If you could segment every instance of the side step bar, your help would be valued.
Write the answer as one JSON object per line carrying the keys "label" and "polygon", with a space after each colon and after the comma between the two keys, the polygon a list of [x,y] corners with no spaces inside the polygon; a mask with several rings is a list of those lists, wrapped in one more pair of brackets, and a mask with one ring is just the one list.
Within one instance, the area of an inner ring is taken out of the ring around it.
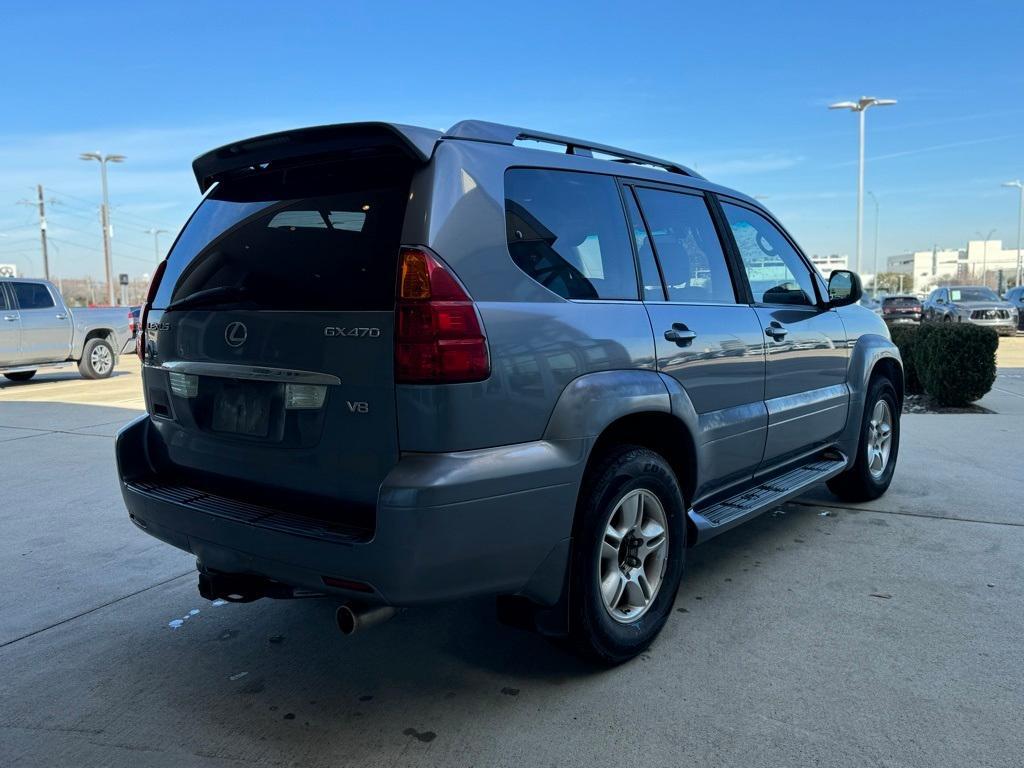
{"label": "side step bar", "polygon": [[847,458],[834,452],[759,483],[733,496],[713,503],[703,508],[689,510],[689,516],[698,529],[698,544],[703,542],[721,533],[765,512],[802,493],[810,487],[838,475],[847,467]]}

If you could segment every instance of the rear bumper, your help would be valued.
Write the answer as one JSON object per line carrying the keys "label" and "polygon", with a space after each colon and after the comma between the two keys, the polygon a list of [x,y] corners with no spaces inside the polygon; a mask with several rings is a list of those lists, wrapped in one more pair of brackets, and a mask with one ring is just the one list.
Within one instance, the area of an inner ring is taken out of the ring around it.
{"label": "rear bumper", "polygon": [[[375,603],[410,605],[484,594],[522,593],[549,605],[557,600],[564,576],[577,489],[586,454],[584,441],[539,442],[449,454],[405,455],[382,483],[374,533],[368,539],[293,526],[289,532],[241,509],[221,510],[217,504],[191,502],[188,495],[157,492],[147,450],[151,420],[145,415],[127,425],[117,436],[116,450],[123,497],[132,521],[148,534],[195,555],[202,568],[218,572],[259,576],[287,585]],[[324,577],[367,584],[368,592],[325,585]],[[290,510],[283,510],[282,518],[293,519]]]}

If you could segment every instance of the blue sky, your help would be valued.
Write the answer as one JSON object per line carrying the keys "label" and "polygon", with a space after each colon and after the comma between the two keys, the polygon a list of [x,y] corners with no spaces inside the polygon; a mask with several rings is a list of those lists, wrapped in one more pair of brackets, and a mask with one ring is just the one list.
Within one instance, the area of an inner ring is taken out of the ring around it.
{"label": "blue sky", "polygon": [[[868,111],[867,183],[880,202],[879,254],[933,247],[958,247],[992,229],[1009,244],[1016,239],[1016,198],[999,183],[1024,174],[1024,3],[887,3],[729,3],[317,3],[18,3],[6,7],[0,68],[0,263],[15,261],[22,270],[39,271],[40,257],[33,209],[20,205],[41,181],[48,190],[53,269],[64,276],[102,275],[98,166],[77,160],[79,152],[97,150],[128,155],[127,163],[110,169],[115,271],[148,272],[155,258],[149,227],[176,231],[199,198],[189,161],[206,149],[248,135],[301,125],[371,119],[392,120],[443,128],[470,116],[585,137],[679,160],[718,182],[761,196],[811,254],[854,251],[857,128],[854,114],[827,110],[827,103],[870,95],[897,99],[899,105]],[[871,259],[875,212],[869,199],[865,216],[865,256]]]}

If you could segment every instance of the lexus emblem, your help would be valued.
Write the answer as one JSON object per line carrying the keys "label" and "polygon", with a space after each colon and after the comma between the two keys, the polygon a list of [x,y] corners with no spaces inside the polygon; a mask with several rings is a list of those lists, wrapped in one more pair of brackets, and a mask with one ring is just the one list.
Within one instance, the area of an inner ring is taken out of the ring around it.
{"label": "lexus emblem", "polygon": [[224,334],[225,340],[228,346],[235,348],[242,346],[247,341],[247,328],[243,323],[235,321],[226,326]]}

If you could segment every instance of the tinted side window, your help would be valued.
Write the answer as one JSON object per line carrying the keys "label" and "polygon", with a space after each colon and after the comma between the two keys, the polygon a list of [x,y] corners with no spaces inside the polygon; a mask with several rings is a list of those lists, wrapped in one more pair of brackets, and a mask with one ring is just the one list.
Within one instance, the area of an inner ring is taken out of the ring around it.
{"label": "tinted side window", "polygon": [[521,270],[554,293],[569,299],[637,299],[638,293],[634,261],[628,238],[624,214],[616,183],[611,177],[573,172],[529,169],[509,169],[505,174],[507,243],[512,259]]}
{"label": "tinted side window", "polygon": [[47,289],[44,285],[35,283],[24,283],[16,282],[11,284],[13,288],[17,303],[22,310],[51,308],[55,305],[52,297]]}
{"label": "tinted side window", "polygon": [[10,308],[7,297],[6,288],[4,285],[0,284],[0,311],[6,310]]}
{"label": "tinted side window", "polygon": [[625,201],[630,224],[630,228],[636,248],[640,265],[644,301],[665,301],[665,295],[662,285],[662,280],[654,254],[654,250],[632,191],[626,190]]}
{"label": "tinted side window", "polygon": [[703,196],[642,188],[636,190],[653,240],[653,244],[664,276],[669,302],[700,302],[735,303],[735,296],[722,248],[705,200]]}
{"label": "tinted side window", "polygon": [[815,305],[815,295],[811,274],[801,258],[778,229],[767,219],[754,211],[723,201],[723,208],[737,245],[748,279],[755,303],[776,304]]}

